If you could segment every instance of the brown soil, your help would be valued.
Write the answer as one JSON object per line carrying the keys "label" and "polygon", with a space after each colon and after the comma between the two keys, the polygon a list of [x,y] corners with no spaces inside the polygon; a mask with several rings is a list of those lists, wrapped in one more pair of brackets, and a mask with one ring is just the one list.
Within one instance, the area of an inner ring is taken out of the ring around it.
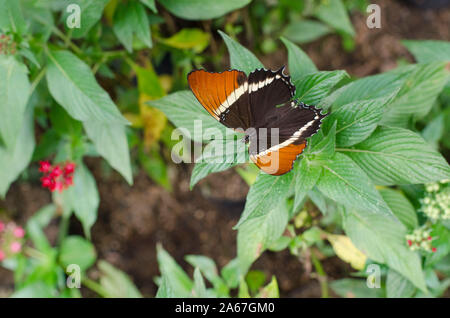
{"label": "brown soil", "polygon": [[[157,288],[153,280],[159,274],[156,259],[156,245],[159,241],[191,276],[193,270],[182,258],[188,254],[200,254],[213,258],[221,269],[236,254],[236,231],[231,229],[237,221],[245,203],[248,187],[234,170],[211,175],[197,185],[193,190],[189,191],[189,181],[192,165],[168,165],[174,190],[170,194],[142,173],[135,177],[133,188],[129,186],[116,174],[104,176],[98,160],[90,160],[87,165],[94,171],[101,198],[98,219],[92,230],[92,238],[100,259],[105,259],[130,275],[142,293],[147,296],[154,296]],[[370,30],[365,26],[365,16],[356,12],[351,18],[357,32],[355,50],[349,53],[344,51],[339,37],[333,34],[303,47],[321,70],[345,69],[351,74],[359,77],[386,71],[395,67],[398,58],[406,58],[412,62],[412,57],[400,43],[401,39],[433,39],[450,40],[448,24],[450,20],[450,10],[421,10],[409,7],[398,1],[378,1],[382,8],[382,28]],[[265,252],[252,268],[263,270],[268,276],[277,275],[282,297],[320,297],[320,284],[308,275],[309,265],[284,251],[277,253]],[[17,223],[22,224],[39,208],[50,202],[50,194],[36,183],[18,181],[11,188],[5,201],[0,201],[0,205]],[[336,258],[325,259],[323,266],[330,279],[347,277],[350,269],[347,264]],[[13,289],[12,273],[0,268],[0,297]],[[284,50],[261,59],[267,67],[275,67],[284,64],[287,59]],[[56,237],[57,225],[55,221],[46,232],[53,242]],[[81,233],[79,225],[75,219],[71,223],[71,233]]]}

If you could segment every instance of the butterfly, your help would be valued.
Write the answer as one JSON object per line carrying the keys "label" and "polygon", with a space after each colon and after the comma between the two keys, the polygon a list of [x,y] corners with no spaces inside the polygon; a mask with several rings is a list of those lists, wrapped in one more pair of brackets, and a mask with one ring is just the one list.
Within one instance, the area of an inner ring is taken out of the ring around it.
{"label": "butterfly", "polygon": [[217,73],[209,72],[205,70],[195,70],[189,73],[187,79],[191,90],[197,99],[210,115],[228,128],[245,131],[245,142],[249,144],[249,157],[262,171],[274,175],[282,175],[292,170],[294,162],[307,146],[307,138],[315,134],[320,127],[322,119],[329,114],[322,114],[320,109],[294,99],[296,88],[292,83],[290,77],[284,74],[284,66],[276,71],[261,69],[256,69],[247,76],[244,72],[235,69]]}

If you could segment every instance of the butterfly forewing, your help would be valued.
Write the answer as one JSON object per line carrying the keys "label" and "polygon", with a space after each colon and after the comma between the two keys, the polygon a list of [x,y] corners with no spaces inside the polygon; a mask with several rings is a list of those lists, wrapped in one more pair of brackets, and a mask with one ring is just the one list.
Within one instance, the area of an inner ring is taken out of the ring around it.
{"label": "butterfly forewing", "polygon": [[195,70],[188,74],[188,82],[192,91],[202,106],[215,118],[229,128],[238,128],[247,129],[250,125],[250,108],[248,96],[248,89],[247,78],[244,72],[233,70],[227,71],[220,73],[213,73],[202,70]]}
{"label": "butterfly forewing", "polygon": [[283,74],[284,67],[275,72],[263,69],[256,70],[249,75],[248,80],[249,101],[250,103],[253,127],[266,127],[267,122],[270,120],[268,114],[273,112],[274,108],[291,100],[295,94],[295,86],[292,84],[289,76]]}

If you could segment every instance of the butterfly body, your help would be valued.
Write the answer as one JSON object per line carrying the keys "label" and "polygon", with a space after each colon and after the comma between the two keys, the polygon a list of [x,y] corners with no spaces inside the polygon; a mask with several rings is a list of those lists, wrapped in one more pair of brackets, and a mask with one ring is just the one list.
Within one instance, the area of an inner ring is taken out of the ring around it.
{"label": "butterfly body", "polygon": [[283,73],[284,67],[276,71],[257,69],[247,76],[243,71],[231,70],[220,73],[213,73],[202,70],[195,70],[188,74],[189,86],[201,105],[216,119],[227,127],[245,133],[243,141],[249,144],[249,151],[250,159],[264,172],[275,175],[281,175],[291,170],[296,159],[302,152],[306,146],[306,139],[316,133],[320,126],[322,120],[326,115],[321,114],[320,110],[293,99],[295,95],[295,87],[288,76]]}

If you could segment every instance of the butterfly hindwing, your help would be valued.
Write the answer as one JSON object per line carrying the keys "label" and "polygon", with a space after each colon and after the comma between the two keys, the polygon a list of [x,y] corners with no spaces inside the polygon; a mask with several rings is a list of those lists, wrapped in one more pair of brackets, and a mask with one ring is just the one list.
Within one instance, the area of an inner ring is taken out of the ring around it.
{"label": "butterfly hindwing", "polygon": [[268,132],[262,136],[261,129],[256,130],[256,134],[250,140],[250,145],[249,150],[251,159],[259,168],[267,173],[275,175],[281,175],[291,170],[296,159],[303,151],[306,146],[306,138],[310,137],[315,134],[320,127],[322,119],[327,116],[321,114],[320,110],[312,106],[308,106],[301,103],[289,102],[282,106],[271,110],[273,120],[267,126]]}

